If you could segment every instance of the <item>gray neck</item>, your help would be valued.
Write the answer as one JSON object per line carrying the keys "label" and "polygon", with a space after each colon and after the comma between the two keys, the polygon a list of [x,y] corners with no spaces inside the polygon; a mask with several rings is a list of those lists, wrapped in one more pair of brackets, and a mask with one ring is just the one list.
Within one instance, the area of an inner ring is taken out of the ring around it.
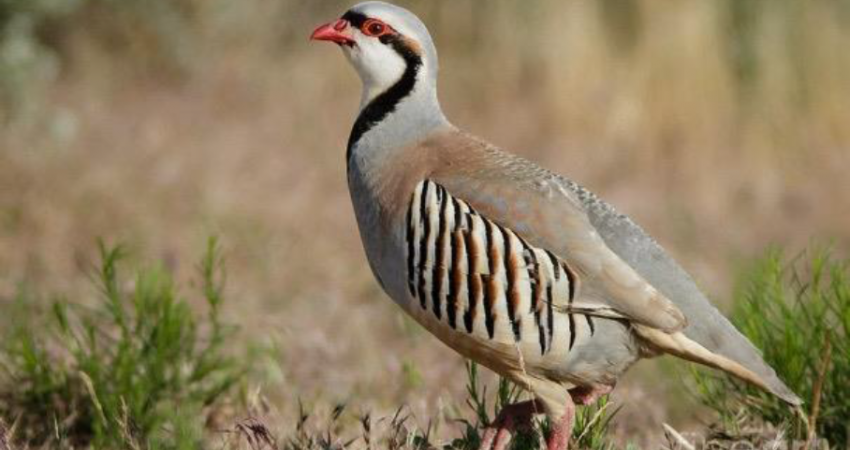
{"label": "gray neck", "polygon": [[397,151],[424,138],[436,129],[450,125],[443,113],[437,98],[435,77],[427,71],[409,67],[405,74],[390,88],[371,99],[367,98],[367,91],[365,87],[359,115],[352,131],[347,155],[349,170],[354,165],[359,166],[361,172],[366,171],[388,159],[390,152]]}
{"label": "gray neck", "polygon": [[352,157],[361,159],[385,156],[385,153],[405,147],[422,139],[428,135],[434,130],[449,124],[440,107],[435,94],[431,91],[424,89],[416,89],[410,95],[399,102],[394,110],[364,133],[352,149]]}

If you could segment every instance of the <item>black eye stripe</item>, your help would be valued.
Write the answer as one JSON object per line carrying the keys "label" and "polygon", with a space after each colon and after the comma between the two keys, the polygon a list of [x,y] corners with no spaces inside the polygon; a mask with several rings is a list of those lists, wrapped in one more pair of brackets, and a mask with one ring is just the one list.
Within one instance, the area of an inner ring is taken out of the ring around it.
{"label": "black eye stripe", "polygon": [[349,22],[353,27],[360,28],[368,19],[368,17],[361,13],[356,12],[352,11],[347,11],[341,18]]}
{"label": "black eye stripe", "polygon": [[[348,11],[340,18],[347,21],[353,27],[361,30],[363,26],[367,21],[371,20],[369,17],[361,13],[353,11]],[[383,31],[389,26],[377,19],[374,20],[378,20],[377,24],[383,28],[381,31],[377,31],[376,34],[378,34]],[[383,38],[387,35],[379,37],[382,43],[386,44],[389,42]]]}

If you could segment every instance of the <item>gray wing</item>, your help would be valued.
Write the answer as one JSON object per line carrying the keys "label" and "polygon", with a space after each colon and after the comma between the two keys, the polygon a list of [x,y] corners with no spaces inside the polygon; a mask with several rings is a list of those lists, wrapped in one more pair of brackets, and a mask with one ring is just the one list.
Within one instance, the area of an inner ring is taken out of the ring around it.
{"label": "gray wing", "polygon": [[434,180],[454,195],[491,220],[519,234],[530,243],[553,253],[576,269],[582,282],[580,292],[586,306],[668,333],[674,333],[683,329],[687,323],[683,313],[606,245],[589,221],[583,207],[565,191],[554,186],[547,186],[546,175],[536,166],[507,154],[494,152],[476,165],[474,171],[457,170],[434,175]]}
{"label": "gray wing", "polygon": [[733,360],[758,375],[775,395],[792,404],[801,404],[800,400],[778,377],[773,369],[765,363],[759,350],[733,326],[727,318],[720,313],[699,289],[689,274],[668,255],[665,250],[628,217],[619,213],[610,205],[575,183],[562,177],[557,177],[557,181],[566,189],[574,193],[584,206],[591,223],[609,247],[643,277],[677,306],[686,315],[688,326],[682,331],[686,336],[712,352]]}

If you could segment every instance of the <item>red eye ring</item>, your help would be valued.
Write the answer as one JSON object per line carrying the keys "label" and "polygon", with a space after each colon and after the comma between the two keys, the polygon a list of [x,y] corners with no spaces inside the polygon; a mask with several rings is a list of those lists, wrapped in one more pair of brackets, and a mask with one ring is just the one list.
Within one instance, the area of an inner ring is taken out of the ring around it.
{"label": "red eye ring", "polygon": [[361,27],[361,31],[366,35],[372,37],[379,37],[389,33],[391,28],[384,23],[379,20],[375,19],[367,19]]}

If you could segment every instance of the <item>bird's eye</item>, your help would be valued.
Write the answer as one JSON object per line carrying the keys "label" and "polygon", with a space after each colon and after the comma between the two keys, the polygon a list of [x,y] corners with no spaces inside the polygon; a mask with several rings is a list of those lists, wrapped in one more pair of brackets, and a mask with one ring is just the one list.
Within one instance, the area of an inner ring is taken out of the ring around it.
{"label": "bird's eye", "polygon": [[383,35],[387,30],[387,26],[383,23],[376,20],[372,19],[365,22],[362,27],[362,31],[368,36],[377,37]]}

